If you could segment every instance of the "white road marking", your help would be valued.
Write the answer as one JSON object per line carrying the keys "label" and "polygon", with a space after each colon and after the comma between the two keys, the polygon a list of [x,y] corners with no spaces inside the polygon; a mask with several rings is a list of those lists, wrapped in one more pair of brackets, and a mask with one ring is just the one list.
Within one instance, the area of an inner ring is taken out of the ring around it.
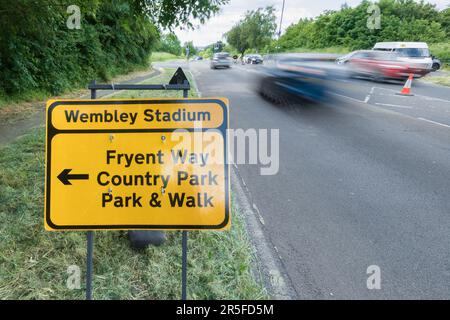
{"label": "white road marking", "polygon": [[258,218],[262,225],[265,225],[265,221],[260,212],[258,208],[255,203],[253,203],[253,207],[257,214]]}
{"label": "white road marking", "polygon": [[[238,166],[233,162],[236,169],[236,171],[232,170],[231,177],[232,188],[236,197],[235,205],[238,207],[238,211],[244,213],[247,218],[247,230],[252,231],[250,236],[253,240],[253,243],[259,253],[259,258],[270,276],[270,281],[272,288],[272,296],[276,299],[282,300],[291,299],[296,295],[295,290],[286,280],[280,269],[280,265],[275,259],[274,255],[271,251],[268,242],[265,237],[262,227],[255,222],[254,217],[255,216],[250,214],[252,211],[249,200],[237,180],[238,175]],[[263,226],[265,222],[260,213],[258,219]],[[242,182],[246,189],[248,190],[245,180],[241,177]],[[198,94],[201,94],[200,89],[196,86]],[[258,209],[254,202],[252,207]],[[276,252],[279,259],[281,258],[278,252]]]}
{"label": "white road marking", "polygon": [[407,106],[398,105],[392,104],[376,103],[374,104],[377,105],[382,106],[393,107],[407,109],[413,109],[413,107]]}
{"label": "white road marking", "polygon": [[[414,94],[415,97],[419,97],[429,101],[433,101],[448,102],[450,103],[450,100],[449,100],[438,98],[427,96],[426,95]],[[394,92],[398,92],[397,91],[392,89],[379,87],[375,87],[378,89]],[[408,96],[404,96],[404,98],[409,98]],[[396,96],[399,97],[403,97],[401,96]]]}
{"label": "white road marking", "polygon": [[368,103],[371,98],[372,94],[373,95],[375,88],[376,87],[372,87],[369,93],[366,97],[364,101],[366,103]]}
{"label": "white road marking", "polygon": [[273,248],[263,230],[261,224],[258,223],[249,200],[238,180],[239,172],[232,169],[231,177],[232,189],[234,193],[236,201],[234,202],[236,206],[237,212],[244,214],[247,224],[247,229],[252,242],[256,248],[258,260],[262,263],[262,266],[269,275],[269,279],[271,288],[271,296],[275,299],[280,299],[284,300],[288,299],[292,299],[297,295],[294,289],[288,280],[290,278],[284,276],[281,270],[282,268],[282,264],[277,253]]}
{"label": "white road marking", "polygon": [[191,77],[193,81],[194,88],[196,89],[197,93],[200,98],[202,97],[202,94],[198,87],[194,74],[189,69],[188,71],[191,75]]}
{"label": "white road marking", "polygon": [[339,94],[333,92],[329,92],[329,94],[330,94],[340,97],[349,99],[353,101],[361,103],[365,103],[365,101],[354,98],[347,96]]}
{"label": "white road marking", "polygon": [[425,121],[431,123],[441,126],[445,127],[450,128],[450,125],[445,124],[431,120],[423,118],[416,118],[419,120]]}

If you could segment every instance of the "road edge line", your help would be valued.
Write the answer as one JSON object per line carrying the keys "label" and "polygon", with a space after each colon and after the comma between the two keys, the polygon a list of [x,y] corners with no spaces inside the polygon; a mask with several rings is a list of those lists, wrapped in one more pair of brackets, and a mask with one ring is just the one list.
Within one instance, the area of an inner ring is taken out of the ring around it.
{"label": "road edge line", "polygon": [[193,83],[192,84],[192,85],[197,93],[198,95],[198,97],[202,98],[202,94],[198,88],[197,82],[193,73],[189,68],[187,71],[190,75]]}
{"label": "road edge line", "polygon": [[448,128],[450,128],[450,125],[445,124],[435,121],[420,117],[416,119],[423,121],[437,125]]}
{"label": "road edge line", "polygon": [[271,243],[267,240],[260,222],[253,208],[239,181],[238,174],[234,168],[231,171],[231,185],[234,195],[236,209],[239,213],[235,214],[242,214],[246,222],[246,228],[250,239],[257,254],[258,262],[263,271],[265,278],[265,284],[270,296],[277,300],[292,300],[296,295],[295,290],[283,274],[282,269],[283,268],[280,259],[275,252],[275,248],[268,243]]}
{"label": "road edge line", "polygon": [[[236,210],[235,214],[242,214],[245,222],[245,230],[246,230],[253,249],[257,254],[257,262],[265,275],[264,284],[270,296],[277,300],[293,300],[297,295],[295,290],[291,283],[286,281],[285,277],[281,271],[282,267],[282,262],[281,262],[275,247],[269,245],[260,222],[260,214],[254,212],[255,204],[251,204],[240,182],[238,168],[234,161],[230,171],[230,181],[232,192],[232,196],[234,208]],[[202,94],[199,88],[193,72],[190,68],[188,71],[193,79],[193,84],[200,98]],[[245,182],[242,178],[244,184]]]}

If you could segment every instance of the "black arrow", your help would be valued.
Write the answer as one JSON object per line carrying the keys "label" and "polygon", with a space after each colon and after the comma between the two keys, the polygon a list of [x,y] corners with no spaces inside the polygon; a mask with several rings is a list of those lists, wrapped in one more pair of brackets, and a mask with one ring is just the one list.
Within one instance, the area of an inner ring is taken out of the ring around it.
{"label": "black arrow", "polygon": [[89,179],[89,175],[87,174],[71,174],[69,173],[73,170],[71,169],[65,169],[58,175],[58,179],[65,185],[71,185],[73,184],[69,181],[72,180],[87,180]]}

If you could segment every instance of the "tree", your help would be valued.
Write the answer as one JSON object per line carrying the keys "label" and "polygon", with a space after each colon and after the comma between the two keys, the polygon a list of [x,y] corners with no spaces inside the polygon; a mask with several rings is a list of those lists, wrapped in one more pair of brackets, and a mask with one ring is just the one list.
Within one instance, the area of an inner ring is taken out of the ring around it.
{"label": "tree", "polygon": [[167,34],[163,34],[160,39],[159,43],[158,50],[163,52],[167,52],[177,56],[181,55],[182,51],[181,43],[177,36],[173,33],[169,33]]}
{"label": "tree", "polygon": [[448,8],[444,10],[441,11],[439,16],[440,16],[439,20],[447,35],[447,39],[450,39],[450,5],[448,5]]}
{"label": "tree", "polygon": [[449,9],[439,12],[434,5],[422,1],[406,0],[380,0],[376,3],[381,9],[381,29],[368,29],[367,24],[368,15],[367,11],[372,2],[364,0],[356,7],[343,6],[337,11],[326,11],[314,19],[302,19],[296,24],[290,26],[278,41],[278,45],[283,49],[307,48],[316,49],[338,46],[346,47],[350,49],[369,49],[377,42],[388,41],[422,41],[432,43],[447,41],[449,33],[448,27],[449,19]]}
{"label": "tree", "polygon": [[225,34],[228,43],[232,46],[243,56],[248,49],[254,49],[258,51],[270,44],[276,30],[276,18],[274,13],[275,9],[270,6],[264,9],[262,8],[252,11],[248,11],[243,19],[238,22],[232,29]]}
{"label": "tree", "polygon": [[196,20],[202,24],[219,11],[221,6],[227,4],[230,0],[131,0],[140,11],[145,12],[154,23],[163,28],[167,28],[171,30],[176,27],[189,28],[193,28],[193,21]]}
{"label": "tree", "polygon": [[[79,1],[81,29],[68,29],[66,22],[68,18],[67,8],[73,4],[73,0],[0,0],[0,96],[25,95],[31,92],[58,94],[70,88],[83,86],[94,78],[106,80],[117,74],[128,72],[137,67],[148,65],[148,56],[158,43],[159,29],[180,26],[192,27],[193,18],[203,22],[218,11],[221,5],[229,0],[101,0]],[[170,47],[176,49],[176,39],[169,36]]]}

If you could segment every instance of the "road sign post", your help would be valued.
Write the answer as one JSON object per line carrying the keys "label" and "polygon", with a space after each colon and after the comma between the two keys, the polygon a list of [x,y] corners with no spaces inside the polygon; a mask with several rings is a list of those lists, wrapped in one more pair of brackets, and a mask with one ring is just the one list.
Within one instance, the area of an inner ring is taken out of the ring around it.
{"label": "road sign post", "polygon": [[[92,299],[92,277],[94,230],[182,230],[182,298],[187,299],[187,248],[188,230],[225,230],[230,226],[229,203],[229,178],[227,137],[228,119],[228,101],[222,98],[200,99],[188,99],[189,84],[178,70],[179,80],[166,85],[143,85],[106,85],[90,84],[92,100],[71,100],[49,101],[47,109],[45,228],[50,231],[73,230],[87,231],[87,260],[86,299]],[[183,99],[96,100],[96,90],[183,90]]]}
{"label": "road sign post", "polygon": [[[92,231],[87,231],[87,254],[86,258],[87,262],[86,271],[86,300],[92,300],[92,288],[93,266],[93,256],[94,236],[94,232]],[[96,90],[92,88],[91,93],[91,99],[96,99]],[[95,84],[95,79],[93,83]]]}

